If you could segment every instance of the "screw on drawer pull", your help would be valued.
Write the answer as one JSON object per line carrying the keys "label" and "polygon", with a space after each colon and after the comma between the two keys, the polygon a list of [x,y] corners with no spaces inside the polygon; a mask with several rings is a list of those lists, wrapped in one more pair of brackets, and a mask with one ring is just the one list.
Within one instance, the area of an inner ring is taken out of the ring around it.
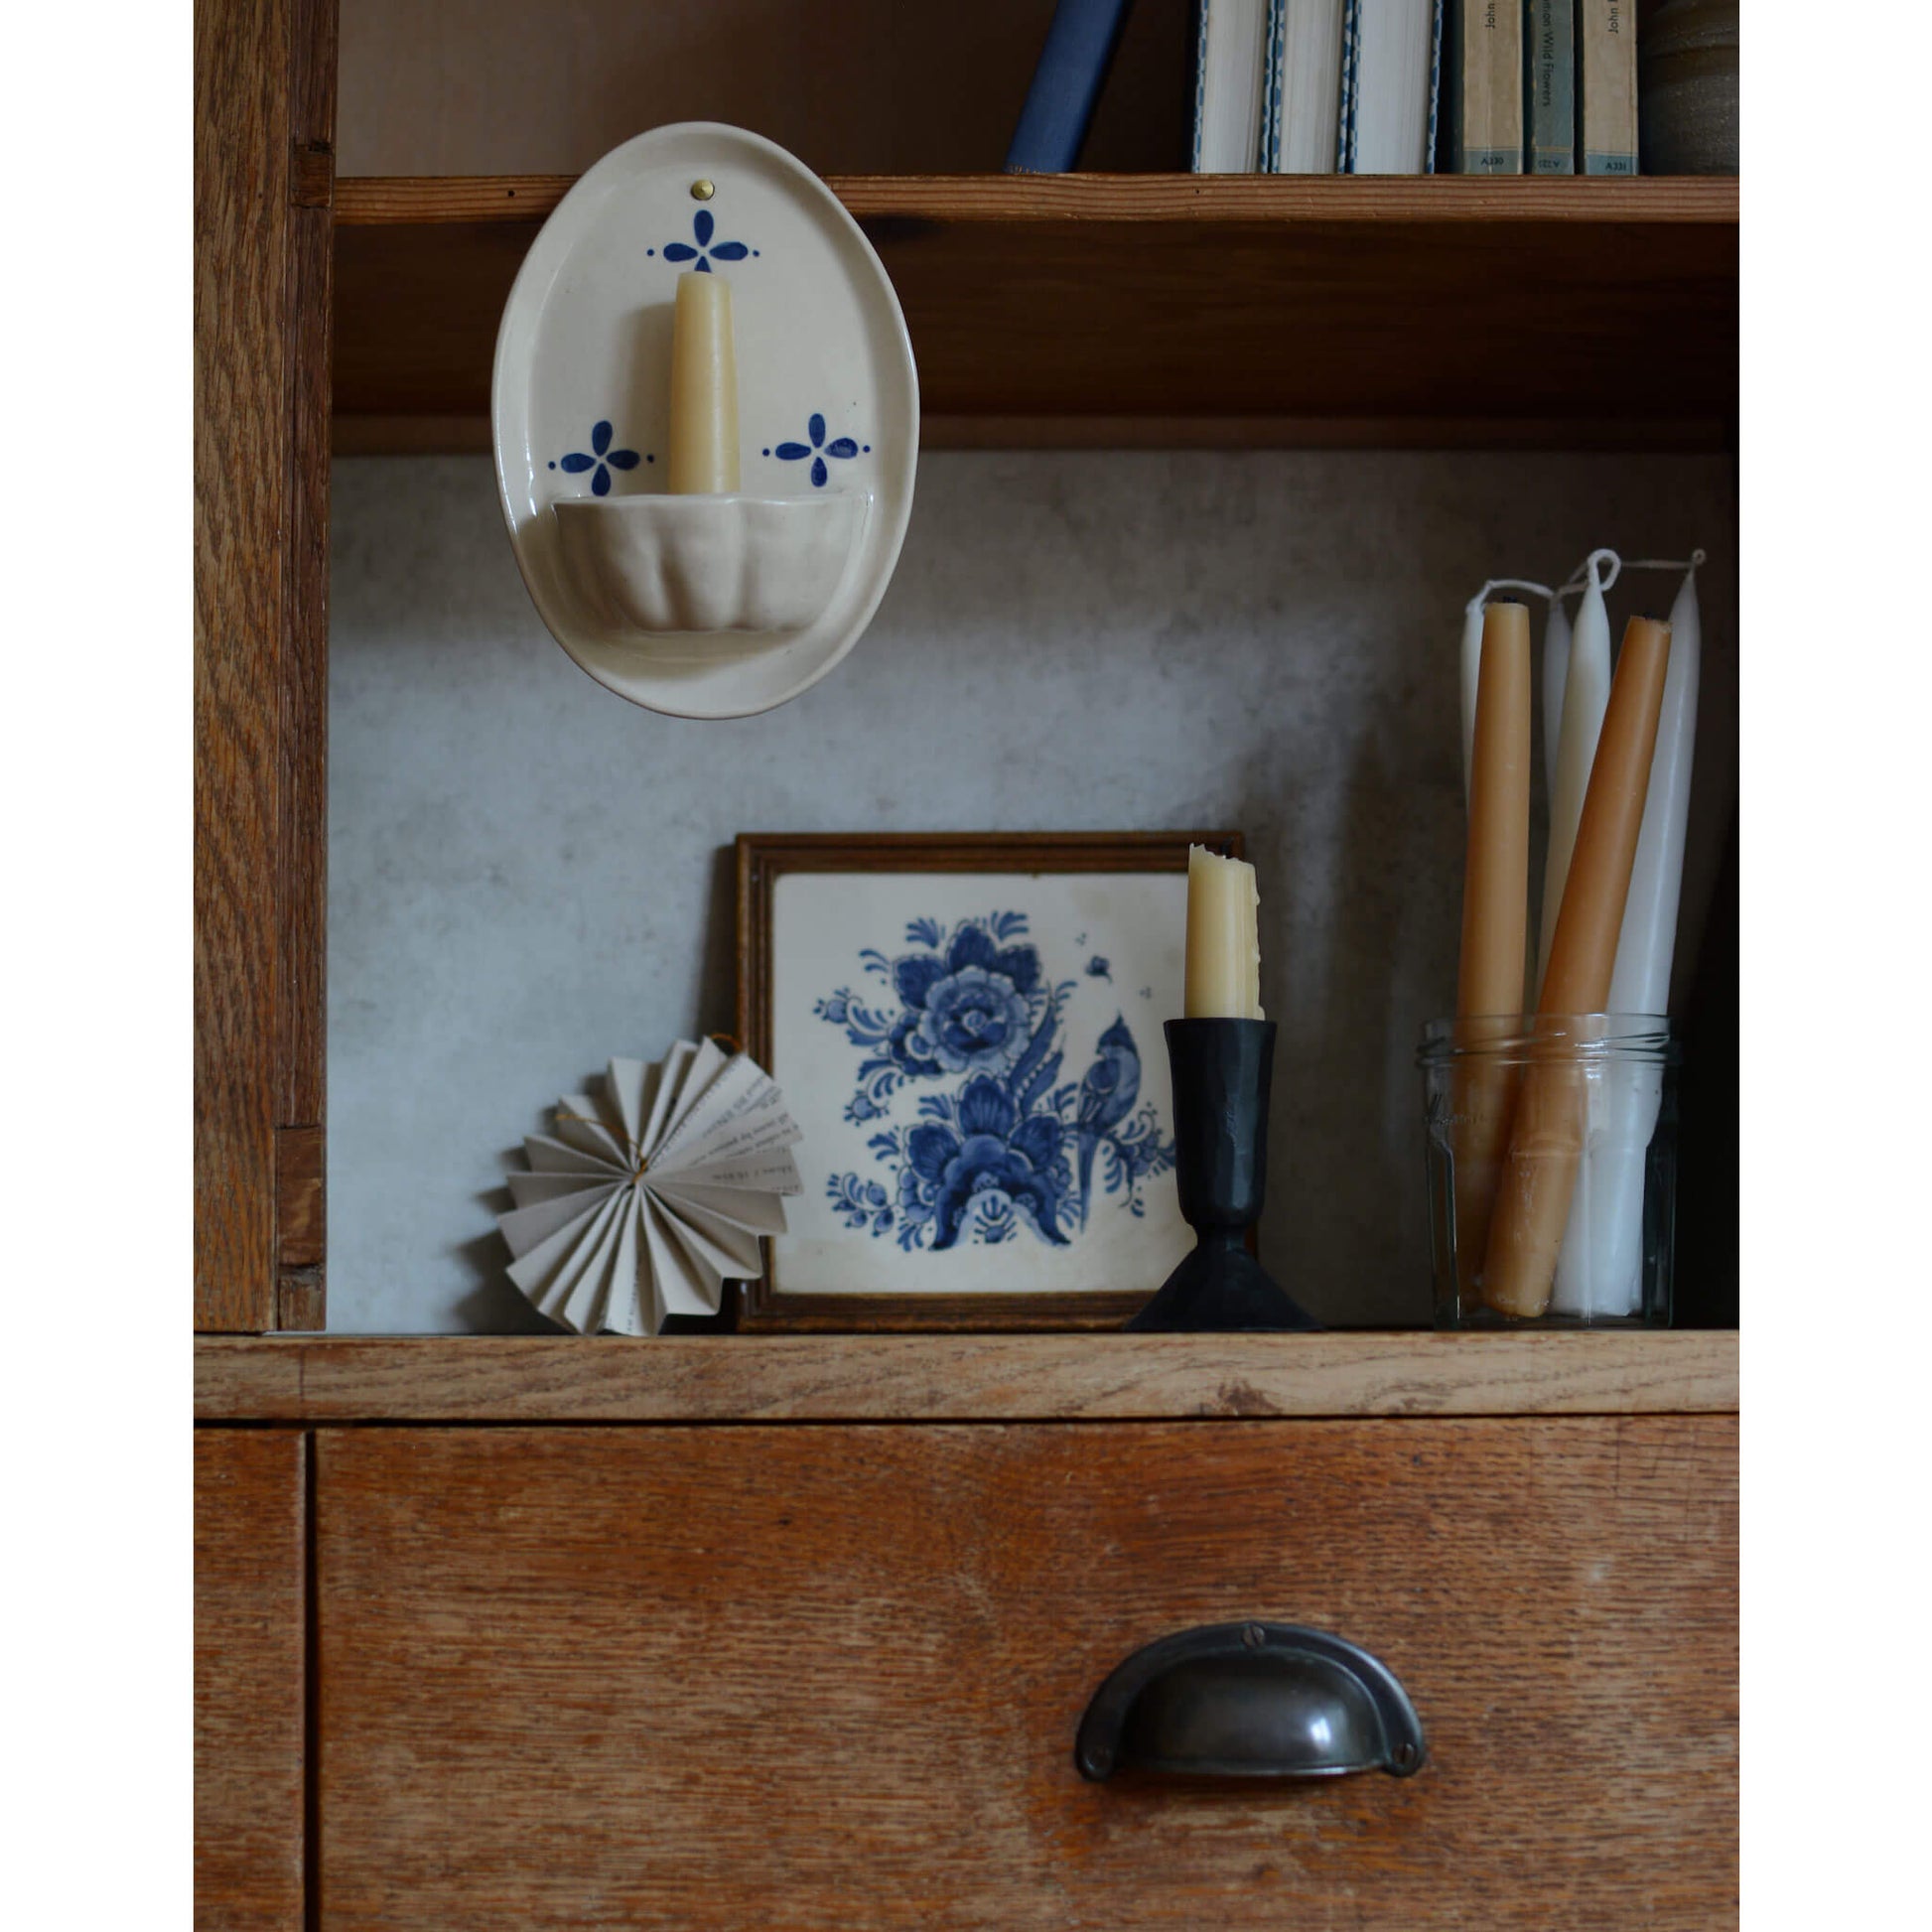
{"label": "screw on drawer pull", "polygon": [[1111,1673],[1091,1701],[1079,1726],[1074,1760],[1084,1778],[1103,1782],[1122,1767],[1169,1774],[1318,1778],[1378,1768],[1396,1776],[1410,1776],[1423,1765],[1427,1749],[1420,1720],[1397,1677],[1372,1654],[1334,1635],[1299,1625],[1240,1622],[1198,1627],[1165,1637],[1132,1654]]}

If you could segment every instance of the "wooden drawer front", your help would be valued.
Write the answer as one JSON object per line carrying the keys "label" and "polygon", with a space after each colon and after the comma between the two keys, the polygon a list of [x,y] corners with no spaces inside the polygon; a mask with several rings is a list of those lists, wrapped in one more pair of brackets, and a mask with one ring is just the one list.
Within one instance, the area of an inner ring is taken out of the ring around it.
{"label": "wooden drawer front", "polygon": [[[319,1437],[322,1921],[326,1926],[1026,1927],[1716,1927],[1735,1912],[1735,1419],[1613,1420],[628,1429],[357,1431]],[[1165,1631],[1250,1615],[1312,1623],[1363,1643],[1401,1676],[1428,1726],[1432,1761],[1408,1781],[1375,1774],[1315,1783],[1083,1783],[1071,1758],[1088,1696],[1122,1656]]]}
{"label": "wooden drawer front", "polygon": [[198,1928],[294,1932],[303,1924],[304,1793],[304,1438],[288,1431],[197,1430],[195,1442],[195,1922]]}

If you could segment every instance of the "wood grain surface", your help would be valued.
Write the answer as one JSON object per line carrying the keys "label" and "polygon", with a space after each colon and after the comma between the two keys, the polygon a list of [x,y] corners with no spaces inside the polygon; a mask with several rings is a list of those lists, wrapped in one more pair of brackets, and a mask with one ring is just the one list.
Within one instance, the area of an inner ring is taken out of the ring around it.
{"label": "wood grain surface", "polygon": [[1734,1412],[1738,1401],[1738,1336],[1733,1330],[1594,1333],[1328,1333],[1312,1335],[833,1335],[604,1337],[335,1337],[317,1340],[202,1338],[196,1345],[196,1414],[201,1421],[559,1423],[1062,1420]]}
{"label": "wood grain surface", "polygon": [[276,927],[272,901],[279,733],[274,676],[281,633],[286,439],[282,172],[287,149],[286,1],[197,0],[195,11],[195,1024],[196,1327],[255,1329],[273,1327]]}
{"label": "wood grain surface", "polygon": [[295,1932],[304,1922],[305,1585],[305,1438],[286,1431],[198,1430],[195,1439],[195,1924],[205,1932]]}
{"label": "wood grain surface", "polygon": [[196,1418],[205,1422],[1083,1422],[1133,1416],[1473,1416],[1723,1413],[1736,1411],[1736,1332],[1481,1335],[1331,1333],[1327,1335],[660,1335],[651,1341],[536,1335],[339,1335],[318,1341],[196,1341]]}
{"label": "wood grain surface", "polygon": [[[290,86],[291,156],[286,276],[288,499],[280,708],[282,781],[276,880],[280,949],[278,1001],[279,1123],[298,1134],[311,1134],[319,1170],[326,1087],[326,989],[329,504],[331,449],[333,265],[333,177],[337,53],[337,0],[291,0]],[[317,1266],[323,1261],[320,1203],[292,1245],[288,1227],[280,1230],[283,1267]]]}
{"label": "wood grain surface", "polygon": [[[879,250],[904,310],[920,373],[922,415],[942,424],[1026,423],[1028,441],[1082,440],[1078,425],[1157,417],[1170,427],[1231,419],[1256,434],[1305,442],[1707,447],[1724,444],[1734,421],[1737,361],[1737,184],[1733,181],[1169,177],[842,177],[831,182]],[[483,416],[497,320],[537,223],[569,184],[551,177],[500,180],[351,181],[339,187],[336,411],[345,418]]]}
{"label": "wood grain surface", "polygon": [[264,1330],[278,1325],[277,1129],[321,1127],[323,1078],[328,415],[333,216],[326,198],[334,97],[334,0],[197,0],[195,11],[195,1016],[196,1327],[207,1330]]}
{"label": "wood grain surface", "polygon": [[[1476,222],[1736,224],[1739,203],[1737,178],[1536,178],[1118,174],[1011,175],[832,174],[826,182],[857,220],[905,217],[937,222],[1147,221]],[[578,179],[571,175],[349,176],[337,185],[336,207],[339,225],[429,224],[470,221],[536,222],[547,216]]]}
{"label": "wood grain surface", "polygon": [[[823,1430],[331,1431],[320,1440],[321,1924],[325,1927],[1208,1927],[1715,1928],[1735,1923],[1735,1422],[1728,1418]],[[1428,1727],[1430,1763],[1407,1782],[1374,1774],[1320,1783],[1083,1783],[1071,1757],[1085,1701],[1119,1659],[1164,1632],[1247,1615],[1310,1623],[1361,1642],[1400,1675]]]}

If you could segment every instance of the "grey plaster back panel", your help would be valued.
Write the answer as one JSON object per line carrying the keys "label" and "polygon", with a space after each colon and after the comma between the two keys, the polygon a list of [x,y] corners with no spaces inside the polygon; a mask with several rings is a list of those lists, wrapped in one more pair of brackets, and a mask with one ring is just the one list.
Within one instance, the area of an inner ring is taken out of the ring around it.
{"label": "grey plaster back panel", "polygon": [[[1731,469],[1724,458],[1273,453],[940,454],[925,458],[902,562],[872,630],[828,681],[774,714],[727,724],[686,723],[638,711],[592,684],[546,636],[516,577],[484,459],[356,459],[335,469],[331,670],[329,1315],[341,1331],[431,1331],[538,1326],[506,1283],[494,1222],[504,1163],[549,1104],[621,1052],[653,1056],[672,1037],[730,1026],[735,999],[729,843],[739,830],[1105,829],[1240,824],[1261,877],[1265,1007],[1281,1024],[1264,1255],[1311,1309],[1332,1325],[1426,1321],[1429,1309],[1415,1035],[1453,1002],[1462,823],[1454,668],[1462,603],[1490,573],[1561,574],[1596,542],[1642,557],[1705,547],[1703,711],[1684,938],[1694,946],[1735,789],[1736,634]],[[1651,575],[1611,594],[1612,629],[1635,608],[1666,615],[1675,582]]]}

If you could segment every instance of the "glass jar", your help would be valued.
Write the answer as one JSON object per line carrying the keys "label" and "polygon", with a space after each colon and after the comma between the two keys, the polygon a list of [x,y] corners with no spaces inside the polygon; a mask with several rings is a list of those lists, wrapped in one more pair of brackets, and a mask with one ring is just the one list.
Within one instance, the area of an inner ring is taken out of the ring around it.
{"label": "glass jar", "polygon": [[1439,1020],[1426,1027],[1417,1056],[1423,1077],[1435,1312],[1438,1327],[1662,1325],[1669,1323],[1675,1211],[1678,1040],[1664,1016],[1587,1015]]}

